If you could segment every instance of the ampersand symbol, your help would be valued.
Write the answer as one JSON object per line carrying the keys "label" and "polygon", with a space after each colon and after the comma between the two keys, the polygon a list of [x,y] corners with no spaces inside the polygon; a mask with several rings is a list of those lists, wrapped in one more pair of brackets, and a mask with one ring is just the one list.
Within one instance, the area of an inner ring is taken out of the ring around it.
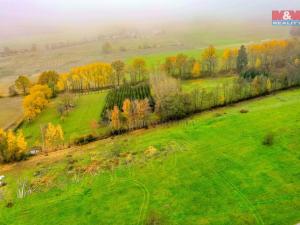
{"label": "ampersand symbol", "polygon": [[284,11],[283,20],[291,20],[291,17],[289,11]]}

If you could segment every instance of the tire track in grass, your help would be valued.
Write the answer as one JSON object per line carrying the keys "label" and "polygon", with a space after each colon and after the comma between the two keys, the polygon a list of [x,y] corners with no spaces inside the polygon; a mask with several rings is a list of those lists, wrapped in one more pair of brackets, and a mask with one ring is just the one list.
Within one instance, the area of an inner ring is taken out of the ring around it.
{"label": "tire track in grass", "polygon": [[[212,169],[216,175],[217,173],[227,185],[237,193],[242,200],[246,203],[248,207],[251,211],[253,214],[255,218],[258,223],[259,224],[264,225],[264,222],[260,214],[257,210],[255,206],[254,206],[246,195],[242,193],[242,191],[237,188],[232,182],[230,182],[229,178],[223,173],[219,172],[212,168]],[[231,158],[226,155],[226,154],[221,151],[220,152],[216,152],[218,153],[226,159]]]}
{"label": "tire track in grass", "polygon": [[[238,195],[246,204],[254,216],[258,224],[264,225],[264,222],[260,214],[257,210],[256,208],[247,197],[247,196],[242,193],[233,183],[229,181],[228,177],[227,177],[219,172],[218,172],[213,168],[212,167],[212,171],[216,174],[220,176],[224,182],[225,183],[238,194]],[[228,159],[229,157],[225,153],[217,151],[212,148],[205,148],[208,150],[201,151],[205,153],[212,151],[216,153],[216,154],[220,154],[224,158]],[[191,144],[190,141],[186,135],[181,135],[183,142],[183,144],[187,144],[187,141],[190,145]],[[212,159],[210,160],[205,160],[204,163],[208,163],[213,160]],[[194,147],[200,148],[202,146],[196,145]],[[189,124],[185,125],[188,126],[188,125]],[[205,146],[208,147],[210,146]]]}
{"label": "tire track in grass", "polygon": [[137,225],[143,225],[146,218],[146,212],[147,214],[150,198],[150,193],[147,187],[142,183],[136,180],[132,180],[143,192],[144,196],[142,204],[140,208],[139,216],[138,220]]}
{"label": "tire track in grass", "polygon": [[[128,186],[125,187],[128,188],[132,185],[138,187],[139,190],[142,191],[143,195],[143,199],[140,207],[139,208],[138,220],[137,225],[143,225],[145,220],[147,211],[148,209],[150,198],[150,193],[147,187],[141,182],[135,179],[129,178],[118,178],[117,174],[115,172],[108,177],[105,182],[107,186],[108,189],[109,186],[109,190],[104,191],[111,194],[117,190],[113,188],[116,187],[118,183],[123,182],[127,182],[132,184]],[[62,198],[55,196],[53,196],[47,199],[47,207],[52,206],[63,203],[67,205],[71,205],[72,201],[73,203],[74,198],[80,198],[82,195],[82,190],[76,190],[78,191],[72,193],[68,195],[64,195],[64,197]],[[21,208],[18,210],[19,214],[18,218],[23,220],[31,213],[37,208],[41,208],[45,206],[45,202],[37,202],[39,203],[32,204],[29,206],[25,208]],[[130,176],[134,176],[131,173]]]}
{"label": "tire track in grass", "polygon": [[242,193],[233,183],[231,183],[227,177],[219,172],[218,172],[214,170],[215,173],[221,177],[224,182],[225,183],[238,194],[238,195],[246,204],[250,210],[253,214],[255,218],[258,223],[259,224],[264,225],[264,222],[260,214],[257,210],[256,208],[247,197],[247,196]]}
{"label": "tire track in grass", "polygon": [[[222,173],[217,171],[213,168],[210,168],[210,169],[214,174],[218,175],[225,184],[231,189],[233,189],[247,206],[250,210],[254,216],[258,224],[263,225],[264,225],[264,222],[260,214],[257,210],[256,208],[247,197],[247,196],[242,193],[233,183],[229,181],[228,177],[227,177],[223,174]],[[224,156],[222,157],[225,158],[229,158],[227,155],[222,152],[215,152],[217,153],[221,153],[220,155]],[[209,160],[205,160],[204,163],[207,164],[212,161],[214,161],[211,159]],[[210,149],[211,150],[205,151],[206,153],[211,151],[215,151]],[[220,156],[219,158],[221,158]]]}
{"label": "tire track in grass", "polygon": [[[258,224],[263,225],[264,225],[264,222],[260,214],[257,210],[256,208],[247,197],[247,196],[242,193],[232,182],[230,182],[228,177],[223,173],[217,171],[213,168],[210,168],[213,173],[219,176],[224,183],[231,189],[238,194],[238,195],[247,206],[250,210],[254,216]],[[226,154],[222,152],[218,152],[212,149],[209,150],[214,152],[217,153],[222,156],[226,159],[231,158],[226,155]],[[205,160],[204,163],[208,163],[213,160],[212,159],[210,160]],[[208,152],[210,151],[206,151],[204,152]]]}
{"label": "tire track in grass", "polygon": [[[250,210],[254,216],[258,224],[264,225],[264,222],[260,214],[257,210],[256,208],[247,197],[247,196],[242,193],[234,184],[230,182],[228,178],[224,175],[212,168],[212,170],[215,174],[220,176],[224,182],[225,183],[229,186],[229,188],[233,189],[238,195],[245,203]],[[181,135],[181,141],[183,145],[193,145],[189,142],[191,142],[186,135]],[[218,152],[210,148],[205,148],[208,149],[201,152],[204,153],[205,153],[213,151],[216,153],[221,153],[220,155],[224,156],[222,157],[228,159],[228,156],[222,152]],[[208,163],[213,160],[205,160],[204,163]],[[193,147],[202,147],[196,145]],[[177,144],[181,147],[178,143]],[[210,146],[205,146],[208,147]]]}
{"label": "tire track in grass", "polygon": [[143,193],[143,200],[140,207],[139,212],[138,218],[137,225],[143,225],[146,217],[146,213],[147,213],[150,200],[150,193],[147,187],[141,182],[133,178],[134,176],[134,172],[133,168],[128,168],[128,173],[130,178],[118,178],[116,173],[115,172],[112,176],[111,183],[111,188],[113,188],[113,186],[117,185],[118,182],[130,182],[139,188]]}

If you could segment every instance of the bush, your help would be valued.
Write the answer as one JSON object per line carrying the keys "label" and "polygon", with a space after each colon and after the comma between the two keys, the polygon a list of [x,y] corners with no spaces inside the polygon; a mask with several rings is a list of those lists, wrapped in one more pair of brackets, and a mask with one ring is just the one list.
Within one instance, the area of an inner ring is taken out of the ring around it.
{"label": "bush", "polygon": [[150,212],[147,217],[145,223],[147,225],[164,225],[168,224],[167,220],[161,215],[155,212]]}
{"label": "bush", "polygon": [[248,113],[248,110],[244,109],[242,109],[241,108],[240,113]]}
{"label": "bush", "polygon": [[161,101],[161,110],[160,115],[161,113],[161,118],[163,121],[174,120],[182,118],[189,114],[191,109],[191,100],[189,94],[179,93],[177,94],[168,96]]}
{"label": "bush", "polygon": [[274,134],[273,133],[269,133],[267,134],[266,134],[263,140],[263,145],[270,146],[272,146],[274,142]]}
{"label": "bush", "polygon": [[253,79],[257,76],[266,76],[267,78],[268,74],[266,71],[260,70],[253,68],[251,68],[246,70],[242,72],[241,72],[240,76],[246,79]]}
{"label": "bush", "polygon": [[74,139],[74,144],[77,145],[82,145],[87,144],[96,140],[97,140],[97,137],[96,137],[91,134],[83,136],[82,136]]}

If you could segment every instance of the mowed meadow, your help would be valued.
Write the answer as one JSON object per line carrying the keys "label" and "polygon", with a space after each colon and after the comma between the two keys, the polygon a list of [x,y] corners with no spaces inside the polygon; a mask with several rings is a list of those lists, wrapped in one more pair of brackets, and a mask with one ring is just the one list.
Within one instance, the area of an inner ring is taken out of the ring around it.
{"label": "mowed meadow", "polygon": [[[57,124],[61,125],[64,131],[65,137],[65,142],[68,143],[77,138],[81,136],[90,134],[94,131],[92,125],[94,123],[98,123],[100,119],[100,115],[104,104],[107,91],[100,92],[96,92],[83,95],[79,94],[75,96],[75,108],[69,112],[67,116],[63,120],[57,111],[57,104],[60,100],[60,98],[55,99],[49,104],[47,108],[37,119],[32,122],[26,122],[20,127],[23,131],[31,146],[34,146],[36,141],[40,144],[41,140],[41,128],[49,123]],[[99,136],[107,130],[105,127],[99,127],[96,132]]]}
{"label": "mowed meadow", "polygon": [[[0,167],[0,173],[6,173],[8,186],[1,190],[9,197],[11,204],[3,202],[0,214],[0,222],[6,224],[146,224],[150,221],[155,221],[160,224],[296,224],[299,220],[300,203],[299,194],[299,179],[300,119],[300,89],[295,89],[278,93],[265,97],[202,113],[180,121],[159,125],[155,128],[135,131],[127,134],[95,142],[85,146],[60,151],[38,156],[27,161]],[[39,191],[20,200],[15,197],[21,181],[26,181]],[[272,143],[264,143],[265,137],[272,134]]]}

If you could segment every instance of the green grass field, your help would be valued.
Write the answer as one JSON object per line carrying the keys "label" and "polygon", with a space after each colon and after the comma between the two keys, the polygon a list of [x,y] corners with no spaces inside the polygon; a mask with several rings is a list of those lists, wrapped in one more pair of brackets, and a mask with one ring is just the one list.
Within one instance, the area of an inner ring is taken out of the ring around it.
{"label": "green grass field", "polygon": [[[200,114],[184,120],[151,128],[104,140],[76,149],[69,149],[52,153],[47,156],[38,156],[24,162],[0,167],[0,174],[5,174],[8,185],[0,190],[5,200],[1,205],[0,216],[0,224],[146,224],[145,220],[151,216],[163,224],[229,224],[258,224],[262,225],[295,224],[300,221],[300,181],[299,177],[300,165],[300,137],[300,89],[288,91]],[[26,179],[35,184],[40,184],[37,192],[22,199],[16,199],[18,180]],[[120,156],[114,159],[121,163],[112,172],[102,167],[111,156],[110,152],[117,149],[122,153],[132,154],[133,159],[129,164]],[[262,144],[265,136],[271,133],[275,136],[273,145],[267,146]],[[158,151],[151,157],[145,155],[144,151],[153,145]],[[98,173],[90,176],[91,167],[98,164]],[[5,207],[8,201],[14,203],[10,208]],[[247,109],[249,113],[240,113],[240,109]]]}
{"label": "green grass field", "polygon": [[[99,122],[101,112],[105,102],[105,98],[107,91],[99,93],[93,93],[85,95],[77,95],[76,100],[76,105],[74,109],[72,109],[68,116],[66,116],[64,120],[61,119],[57,111],[57,104],[59,100],[59,97],[52,101],[50,103],[47,107],[47,109],[32,122],[28,123],[29,122],[24,123],[21,128],[28,139],[30,145],[34,145],[36,140],[41,140],[41,136],[40,127],[46,125],[50,122],[54,124],[60,124],[64,132],[65,138],[65,142],[67,143],[75,138],[80,136],[85,135],[92,133],[91,122],[94,121]],[[98,130],[99,134],[107,129],[101,126]]]}
{"label": "green grass field", "polygon": [[185,92],[190,92],[196,89],[200,89],[204,88],[207,90],[213,89],[214,88],[219,85],[230,83],[235,79],[236,79],[236,76],[226,76],[222,77],[214,77],[210,78],[198,79],[183,81],[182,84],[182,90]]}

